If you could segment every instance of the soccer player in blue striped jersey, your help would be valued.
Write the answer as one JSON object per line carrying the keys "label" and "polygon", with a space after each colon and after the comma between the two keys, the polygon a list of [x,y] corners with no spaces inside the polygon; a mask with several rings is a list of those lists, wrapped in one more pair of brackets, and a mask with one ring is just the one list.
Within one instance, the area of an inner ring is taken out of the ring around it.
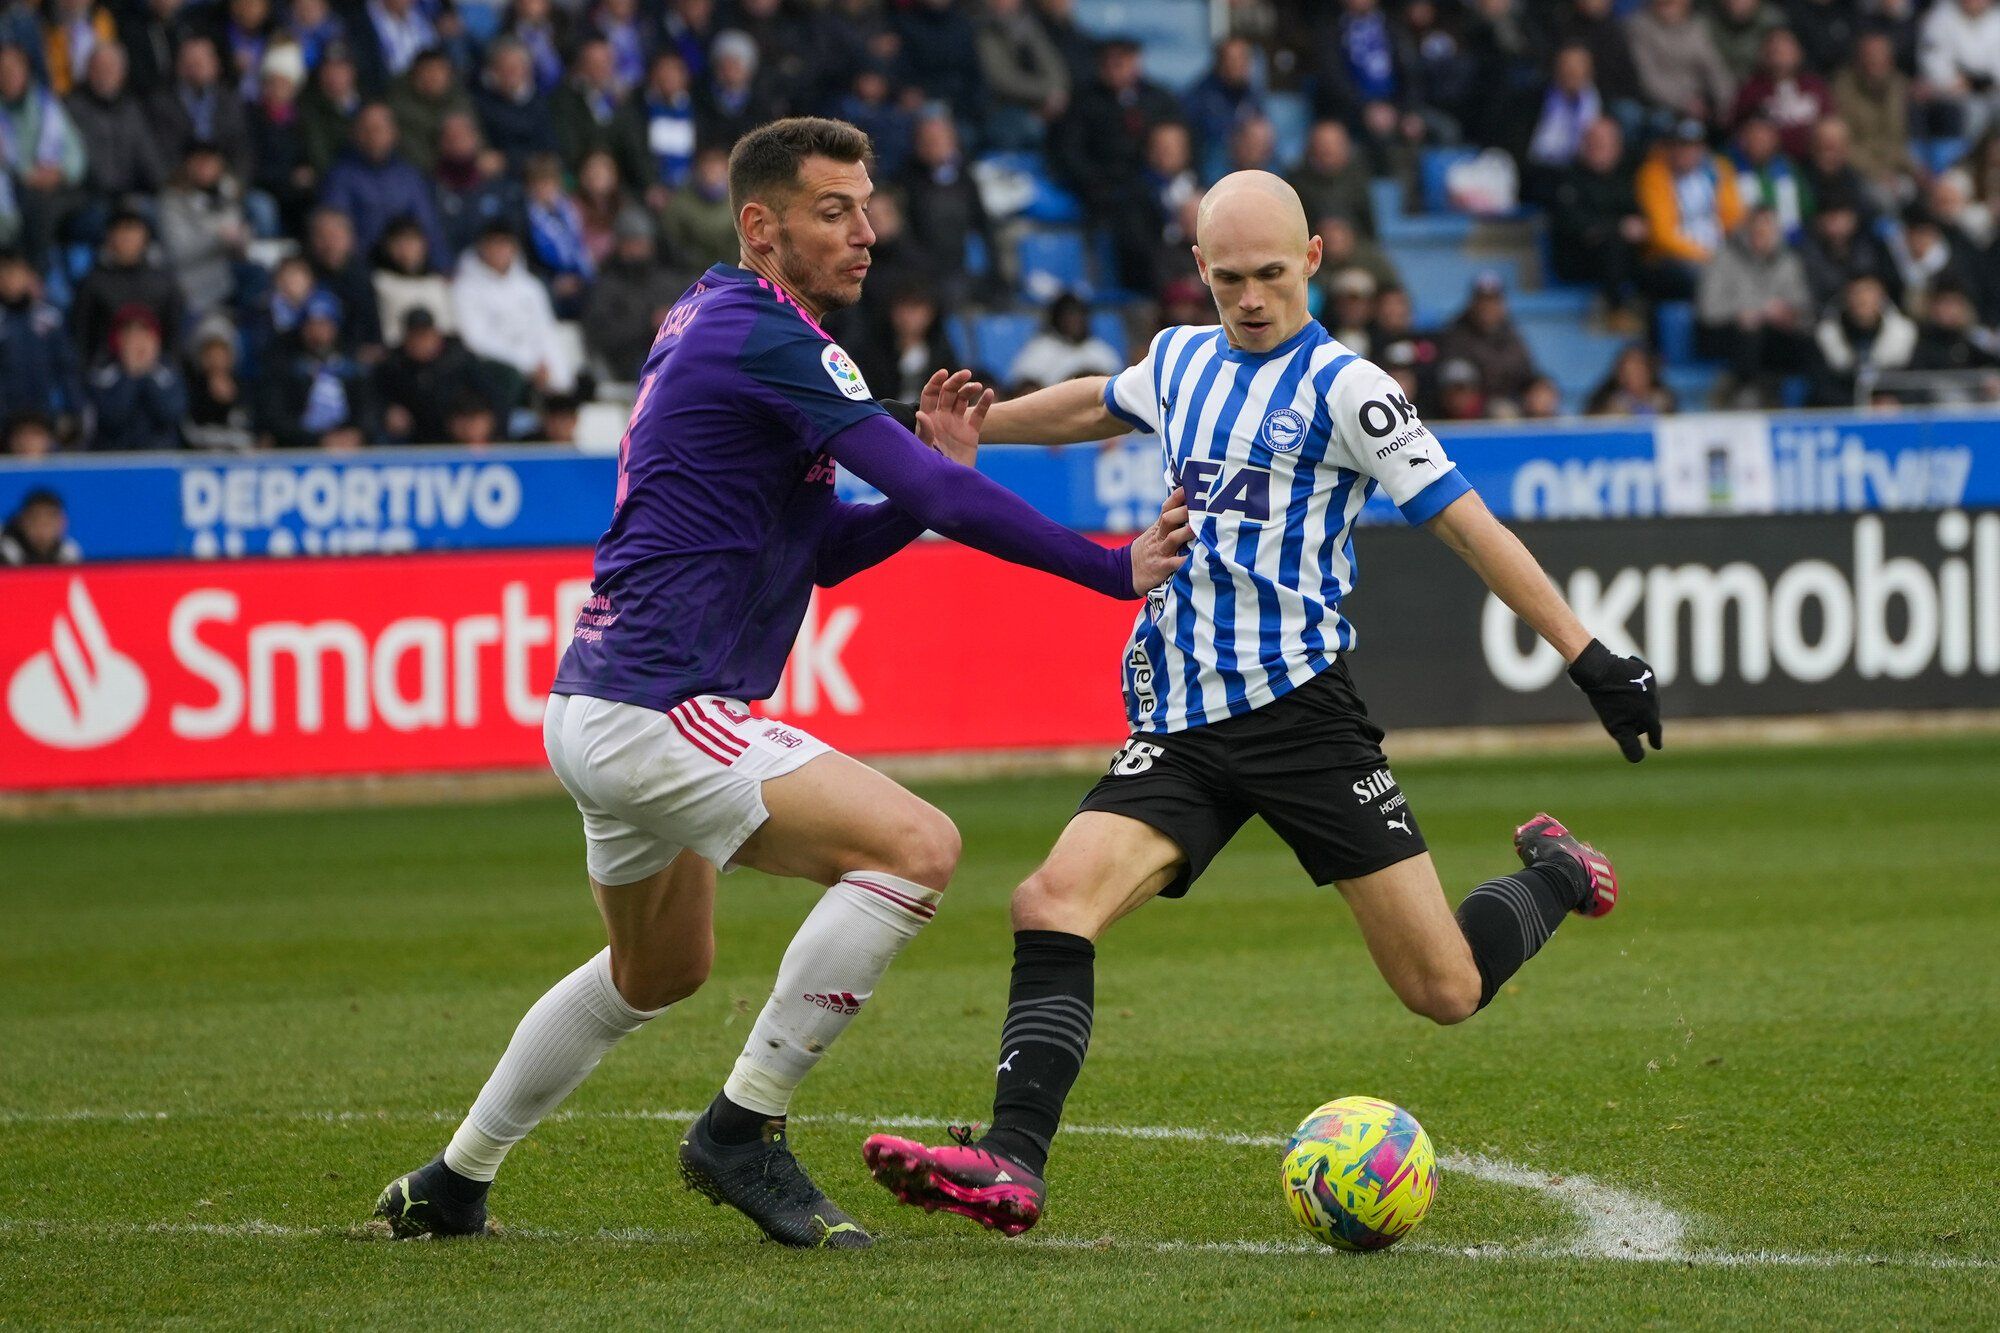
{"label": "soccer player in blue striped jersey", "polygon": [[1322,255],[1293,190],[1273,174],[1241,171],[1219,181],[1202,202],[1195,255],[1221,322],[1162,330],[1139,363],[1111,377],[1080,379],[994,406],[984,423],[987,438],[1046,445],[1100,439],[1130,427],[1159,435],[1169,484],[1184,491],[1195,536],[1186,565],[1145,601],[1124,654],[1124,689],[1132,734],[1039,868],[1014,893],[1015,958],[989,1131],[938,1147],[878,1134],[863,1147],[871,1172],[904,1202],[957,1212],[1012,1235],[1033,1225],[1043,1211],[1045,1163],[1067,1093],[1080,1073],[1092,1031],[1095,941],[1111,923],[1155,896],[1180,897],[1245,821],[1260,816],[1289,844],[1314,883],[1338,887],[1385,979],[1409,1008],[1440,1023],[1458,1023],[1484,1007],[1570,913],[1601,916],[1617,901],[1611,862],[1544,813],[1518,826],[1512,842],[1523,868],[1481,883],[1452,911],[1409,802],[1392,773],[1344,662],[1358,639],[1341,606],[1355,585],[1353,523],[1376,488],[1455,550],[1494,593],[1557,650],[1631,762],[1661,743],[1655,678],[1642,661],[1614,656],[1585,629],[1523,545],[1491,515],[1390,376],[1332,338],[1307,312],[1306,291]]}

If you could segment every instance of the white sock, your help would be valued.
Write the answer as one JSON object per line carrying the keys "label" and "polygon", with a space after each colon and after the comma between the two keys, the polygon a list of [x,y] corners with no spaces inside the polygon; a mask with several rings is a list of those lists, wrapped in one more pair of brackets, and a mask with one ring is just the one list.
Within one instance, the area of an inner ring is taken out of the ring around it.
{"label": "white sock", "polygon": [[873,993],[888,965],[934,914],[941,892],[892,875],[868,871],[851,873],[829,889],[804,922],[784,956],[772,994],[759,1017],[724,1089],[730,1102],[767,1116],[785,1116],[794,1090]]}
{"label": "white sock", "polygon": [[522,1018],[505,1052],[443,1154],[451,1170],[475,1180],[491,1181],[507,1153],[589,1075],[612,1046],[665,1010],[640,1011],[627,1004],[613,983],[608,946],[551,988]]}

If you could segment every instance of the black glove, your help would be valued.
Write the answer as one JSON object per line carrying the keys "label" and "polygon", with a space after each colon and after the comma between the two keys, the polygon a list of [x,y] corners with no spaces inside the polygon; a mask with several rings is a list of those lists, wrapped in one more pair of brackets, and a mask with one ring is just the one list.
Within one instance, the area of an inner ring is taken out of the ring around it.
{"label": "black glove", "polygon": [[895,421],[913,434],[917,432],[916,408],[912,404],[898,400],[884,399],[878,401],[878,405],[884,409]]}
{"label": "black glove", "polygon": [[1593,640],[1568,669],[1569,678],[1585,693],[1610,736],[1617,741],[1629,763],[1640,763],[1644,754],[1639,738],[1644,735],[1655,751],[1662,749],[1662,729],[1657,679],[1651,668],[1640,658],[1615,656],[1600,640]]}

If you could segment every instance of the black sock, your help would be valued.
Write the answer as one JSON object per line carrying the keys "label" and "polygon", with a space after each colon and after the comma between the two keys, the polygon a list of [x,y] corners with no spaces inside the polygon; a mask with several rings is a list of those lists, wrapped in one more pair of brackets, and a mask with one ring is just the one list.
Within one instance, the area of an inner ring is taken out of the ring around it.
{"label": "black sock", "polygon": [[1081,1070],[1089,1044],[1094,1010],[1094,946],[1087,938],[1058,931],[1017,930],[1008,1011],[1003,1026],[992,1126],[981,1143],[1041,1175],[1066,1097]]}
{"label": "black sock", "polygon": [[785,1117],[769,1117],[762,1113],[742,1107],[729,1100],[725,1093],[718,1093],[709,1109],[709,1134],[716,1142],[724,1146],[738,1146],[756,1141],[762,1137],[765,1126],[774,1120],[783,1125]]}
{"label": "black sock", "polygon": [[442,1168],[439,1179],[435,1183],[434,1188],[444,1203],[456,1206],[466,1206],[479,1202],[490,1189],[492,1182],[477,1180],[461,1175],[440,1157],[439,1164]]}
{"label": "black sock", "polygon": [[1505,982],[1545,944],[1566,915],[1583,900],[1576,878],[1555,865],[1538,865],[1487,882],[1474,889],[1460,905],[1455,916],[1472,950],[1481,979],[1480,1007],[1487,1005]]}

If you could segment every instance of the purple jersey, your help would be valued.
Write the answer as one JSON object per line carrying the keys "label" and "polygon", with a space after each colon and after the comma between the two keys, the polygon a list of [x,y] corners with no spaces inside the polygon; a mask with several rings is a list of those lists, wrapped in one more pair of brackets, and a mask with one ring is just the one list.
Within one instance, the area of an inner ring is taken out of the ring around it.
{"label": "purple jersey", "polygon": [[595,553],[593,589],[552,689],[665,710],[698,693],[759,700],[773,692],[806,610],[825,531],[839,509],[827,440],[868,417],[884,415],[843,350],[779,288],[742,268],[717,264],[668,313],[642,369],[634,411],[621,446],[614,516]]}
{"label": "purple jersey", "polygon": [[[776,686],[815,584],[831,585],[888,557],[928,528],[1013,562],[1050,572],[1112,597],[1135,597],[1130,548],[1105,549],[1050,521],[998,484],[928,448],[877,406],[851,360],[781,288],[739,267],[716,265],[670,310],[647,358],[621,454],[612,525],[597,546],[592,597],[582,610],[552,690],[667,710],[701,693],[746,700],[767,698]],[[839,503],[833,495],[835,460],[886,494],[888,504]]]}

